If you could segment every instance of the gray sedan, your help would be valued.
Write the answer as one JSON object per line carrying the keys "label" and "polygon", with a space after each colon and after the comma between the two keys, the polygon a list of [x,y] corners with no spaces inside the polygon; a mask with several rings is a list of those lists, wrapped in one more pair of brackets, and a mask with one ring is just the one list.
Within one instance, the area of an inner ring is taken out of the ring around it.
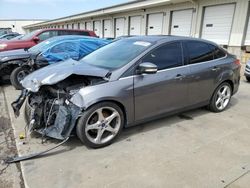
{"label": "gray sedan", "polygon": [[213,43],[199,39],[170,36],[141,36],[119,40],[97,50],[79,61],[69,60],[65,62],[48,66],[29,75],[22,82],[24,89],[21,95],[12,105],[16,115],[19,115],[19,110],[27,97],[26,115],[30,130],[38,132],[45,136],[61,139],[67,139],[74,128],[81,141],[90,147],[96,148],[105,146],[113,142],[116,137],[120,134],[123,128],[131,126],[164,116],[204,106],[208,106],[211,111],[220,112],[226,109],[230,102],[231,96],[237,92],[240,79],[240,63],[235,57]]}
{"label": "gray sedan", "polygon": [[245,73],[244,74],[248,82],[250,82],[250,62],[249,60],[246,64]]}

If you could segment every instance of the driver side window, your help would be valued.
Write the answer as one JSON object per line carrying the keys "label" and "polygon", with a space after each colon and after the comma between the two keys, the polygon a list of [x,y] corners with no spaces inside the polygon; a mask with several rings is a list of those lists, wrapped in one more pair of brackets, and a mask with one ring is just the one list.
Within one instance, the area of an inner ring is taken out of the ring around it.
{"label": "driver side window", "polygon": [[176,42],[172,43],[163,45],[152,51],[143,58],[142,62],[149,62],[154,64],[157,65],[158,69],[158,70],[162,70],[170,68],[178,67],[183,65],[183,57],[182,53],[181,44],[180,42]]}

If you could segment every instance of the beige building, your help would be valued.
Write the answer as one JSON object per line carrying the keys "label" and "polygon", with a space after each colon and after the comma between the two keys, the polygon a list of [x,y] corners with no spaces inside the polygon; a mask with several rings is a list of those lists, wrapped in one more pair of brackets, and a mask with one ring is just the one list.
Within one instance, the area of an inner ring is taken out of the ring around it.
{"label": "beige building", "polygon": [[156,35],[158,34],[187,36],[198,37],[210,40],[222,45],[230,51],[242,58],[242,61],[245,61],[246,51],[248,51],[248,44],[250,47],[250,35],[249,16],[249,0],[140,0],[92,11],[39,23],[26,26],[24,28],[30,31],[41,28],[54,28],[85,29],[94,30],[99,37],[117,37],[123,35]]}
{"label": "beige building", "polygon": [[0,28],[5,29],[6,29],[10,28],[13,32],[17,32],[21,34],[25,34],[25,29],[24,31],[23,27],[28,25],[35,24],[45,21],[46,20],[36,20],[20,19],[14,19],[16,20],[8,19],[0,19]]}

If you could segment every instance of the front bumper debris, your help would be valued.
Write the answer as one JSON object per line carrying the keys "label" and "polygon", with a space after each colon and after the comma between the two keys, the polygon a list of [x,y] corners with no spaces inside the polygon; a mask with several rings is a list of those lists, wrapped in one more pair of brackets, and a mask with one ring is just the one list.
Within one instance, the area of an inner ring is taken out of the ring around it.
{"label": "front bumper debris", "polygon": [[52,125],[46,128],[43,127],[39,129],[36,129],[35,131],[45,136],[61,140],[63,140],[70,136],[71,133],[76,123],[76,121],[81,111],[81,109],[77,106],[73,104],[69,103],[66,107],[66,105],[61,105],[59,106],[59,110],[56,117],[54,125]]}
{"label": "front bumper debris", "polygon": [[22,106],[25,101],[26,98],[28,94],[28,90],[24,89],[25,90],[22,90],[20,95],[19,96],[16,101],[12,102],[11,105],[13,109],[15,116],[16,117],[18,117],[20,114],[20,110]]}

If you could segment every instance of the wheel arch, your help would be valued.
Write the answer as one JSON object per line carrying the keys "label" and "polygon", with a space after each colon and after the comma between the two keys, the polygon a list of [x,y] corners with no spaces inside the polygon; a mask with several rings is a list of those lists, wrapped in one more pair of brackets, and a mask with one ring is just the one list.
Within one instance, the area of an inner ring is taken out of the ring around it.
{"label": "wheel arch", "polygon": [[234,85],[232,80],[228,79],[226,79],[222,81],[217,84],[210,98],[210,102],[212,99],[212,98],[214,95],[217,89],[220,85],[224,83],[228,83],[231,87],[232,91],[231,90],[232,94],[234,90]]}
{"label": "wheel arch", "polygon": [[121,102],[117,100],[111,99],[101,99],[103,100],[96,101],[90,104],[83,109],[83,112],[88,109],[95,105],[96,105],[103,102],[109,102],[114,103],[120,107],[124,115],[124,126],[126,126],[127,122],[127,113],[125,105]]}

